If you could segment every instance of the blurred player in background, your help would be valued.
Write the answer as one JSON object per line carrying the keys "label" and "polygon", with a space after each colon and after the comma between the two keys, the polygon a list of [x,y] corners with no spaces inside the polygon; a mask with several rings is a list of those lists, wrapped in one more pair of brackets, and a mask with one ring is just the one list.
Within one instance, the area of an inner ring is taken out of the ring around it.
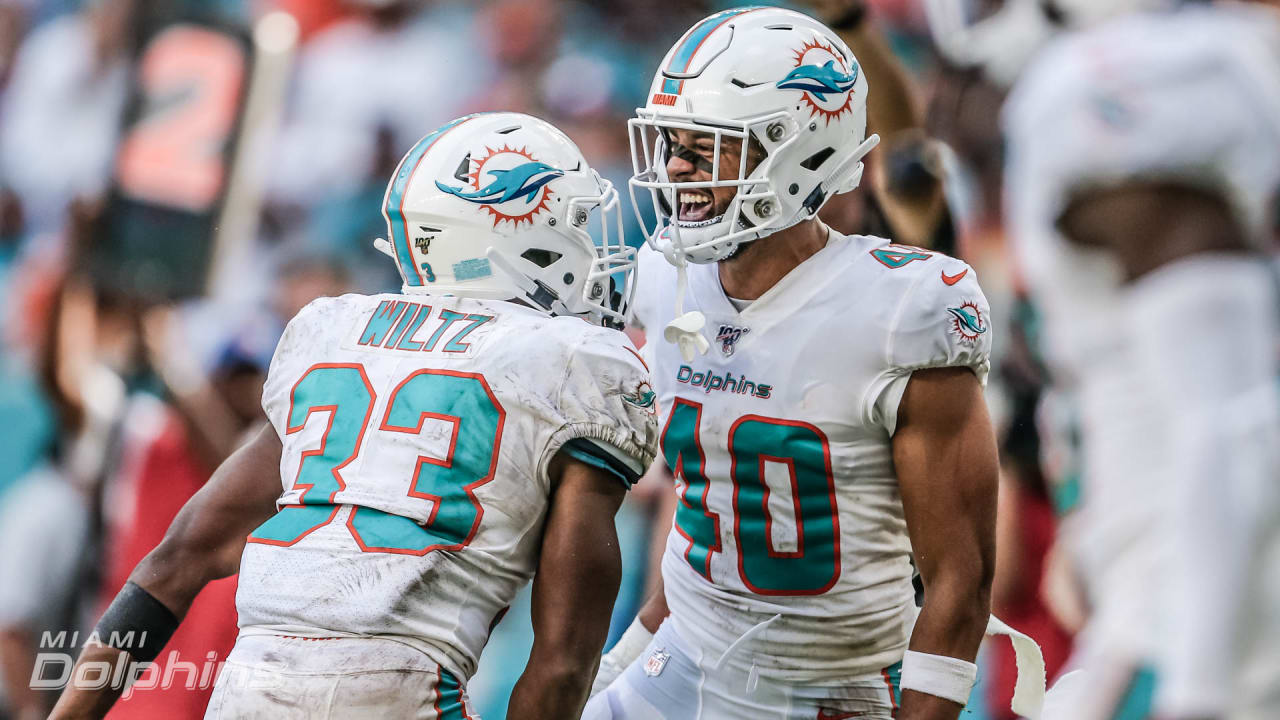
{"label": "blurred player in background", "polygon": [[[223,669],[206,716],[461,718],[469,714],[464,688],[490,632],[519,588],[534,575],[534,648],[510,704],[522,719],[577,717],[605,636],[620,571],[613,517],[627,489],[651,460],[656,426],[647,373],[623,334],[603,326],[625,320],[634,252],[621,247],[616,192],[591,169],[570,140],[545,122],[512,112],[463,116],[427,136],[410,151],[393,176],[383,204],[390,238],[378,244],[395,259],[404,282],[403,294],[322,298],[305,307],[288,325],[271,364],[262,403],[272,424],[229,459],[176,519],[164,541],[141,562],[96,629],[103,641],[130,630],[148,632],[142,646],[88,648],[80,661],[151,660],[161,648],[202,586],[239,570],[239,637]],[[101,717],[120,688],[81,688],[71,684],[53,717]],[[588,231],[595,223],[604,242],[597,246]]]}
{"label": "blurred player in background", "polygon": [[[1071,649],[1070,635],[1084,625],[1088,610],[1073,552],[1080,513],[1079,427],[1073,394],[1063,383],[1053,383],[1044,359],[1042,313],[1027,287],[1025,275],[1012,265],[1004,213],[1004,144],[998,112],[1012,83],[1035,54],[1057,33],[1080,29],[1118,15],[1162,4],[1166,0],[1064,0],[1047,4],[1032,0],[921,0],[941,61],[930,111],[930,129],[949,147],[947,171],[948,196],[956,208],[966,259],[984,270],[994,260],[1010,295],[1002,297],[999,283],[983,283],[997,310],[997,324],[1009,328],[996,352],[997,391],[1009,400],[1000,454],[1004,463],[997,526],[997,573],[993,588],[993,612],[1032,633],[1043,648],[1049,678],[1057,676],[1066,665]],[[994,680],[988,691],[993,707],[1002,707],[997,697],[1008,690],[1001,676],[1014,672],[1015,658],[1003,647],[993,647],[982,677]],[[1021,602],[1011,605],[1006,590],[1020,586]],[[1055,517],[1040,528],[1034,519],[1045,517],[1050,501]]]}
{"label": "blurred player in background", "polygon": [[[1054,692],[1044,717],[1148,717],[1158,694],[1163,717],[1275,717],[1275,669],[1257,651],[1273,642],[1275,625],[1258,608],[1277,605],[1266,568],[1273,567],[1275,512],[1274,402],[1276,298],[1266,265],[1273,242],[1277,136],[1276,68],[1280,64],[1273,17],[1233,2],[1223,7],[1135,17],[1066,41],[1042,56],[1019,85],[1006,115],[1010,153],[1006,183],[1010,227],[1025,277],[1045,315],[1045,354],[1053,371],[1055,401],[1042,415],[1051,419],[1063,405],[1078,405],[1083,499],[1062,540],[1083,577],[1091,614],[1074,663],[1091,672]],[[954,62],[979,66],[995,84],[1010,84],[1050,35],[1065,29],[1078,30],[1135,10],[1166,10],[1180,3],[1164,0],[972,3],[927,0],[932,28],[945,55]]]}
{"label": "blurred player in background", "polygon": [[[829,197],[859,186],[863,158],[877,140],[865,137],[868,80],[847,46],[831,30],[806,15],[774,8],[746,8],[715,14],[692,27],[669,52],[633,125],[634,191],[651,191],[658,217],[640,218],[660,252],[643,253],[636,321],[646,329],[663,423],[663,470],[680,496],[662,565],[663,585],[602,663],[586,718],[956,718],[974,685],[974,657],[988,621],[997,463],[992,429],[982,395],[991,337],[987,305],[972,270],[959,260],[870,237],[839,235],[815,217]],[[928,598],[917,620],[912,551]]]}
{"label": "blurred player in background", "polygon": [[1022,269],[1045,314],[1047,350],[1056,381],[1079,399],[1085,487],[1075,550],[1093,608],[1074,663],[1084,669],[1075,695],[1066,686],[1051,699],[1063,718],[1280,718],[1280,662],[1275,655],[1280,607],[1280,459],[1277,379],[1280,375],[1280,280],[1274,259],[1280,153],[1280,16],[1261,8],[1226,2],[1219,6],[1135,15],[1060,41],[1042,53],[1016,85],[1006,108],[1008,217]]}

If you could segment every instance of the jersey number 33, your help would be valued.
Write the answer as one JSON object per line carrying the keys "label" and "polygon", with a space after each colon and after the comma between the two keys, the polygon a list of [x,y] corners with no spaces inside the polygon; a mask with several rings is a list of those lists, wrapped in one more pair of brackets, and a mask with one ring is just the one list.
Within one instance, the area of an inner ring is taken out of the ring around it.
{"label": "jersey number 33", "polygon": [[424,523],[367,507],[354,508],[345,525],[362,551],[422,555],[435,550],[456,550],[466,546],[478,530],[483,511],[474,490],[494,478],[505,413],[482,374],[423,368],[410,374],[393,388],[381,418],[373,418],[377,397],[362,364],[318,364],[309,368],[292,388],[286,437],[302,431],[312,413],[329,413],[328,423],[317,447],[303,450],[293,485],[302,491],[299,502],[287,506],[252,533],[248,541],[289,547],[334,519],[343,500],[334,498],[353,481],[342,473],[359,455],[369,433],[399,433],[417,436],[428,418],[453,424],[447,457],[418,456],[415,466],[405,468],[404,488],[408,497],[431,501],[431,510]]}

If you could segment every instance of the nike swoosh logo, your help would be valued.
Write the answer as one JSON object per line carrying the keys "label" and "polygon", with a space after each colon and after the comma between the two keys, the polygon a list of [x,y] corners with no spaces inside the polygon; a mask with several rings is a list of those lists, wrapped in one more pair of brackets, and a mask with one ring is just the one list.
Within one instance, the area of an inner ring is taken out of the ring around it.
{"label": "nike swoosh logo", "polygon": [[953,286],[966,276],[969,270],[968,267],[961,272],[955,275],[947,275],[945,271],[941,272],[941,279],[947,286]]}

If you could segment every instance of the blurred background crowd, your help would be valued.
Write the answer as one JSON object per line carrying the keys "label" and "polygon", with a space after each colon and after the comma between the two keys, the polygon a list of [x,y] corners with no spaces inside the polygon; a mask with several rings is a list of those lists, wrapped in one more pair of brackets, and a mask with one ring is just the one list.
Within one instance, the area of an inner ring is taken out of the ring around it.
{"label": "blurred background crowd", "polygon": [[[316,296],[395,290],[400,280],[370,241],[385,232],[380,206],[387,179],[413,142],[450,118],[478,110],[514,110],[539,115],[567,131],[598,170],[625,189],[630,163],[625,126],[666,50],[693,21],[735,2],[692,0],[0,0],[0,574],[0,718],[43,717],[57,692],[29,687],[44,631],[87,630],[137,562],[158,542],[176,512],[263,415],[259,403],[262,380],[279,334],[290,317]],[[1041,642],[1051,676],[1066,657],[1079,615],[1069,577],[1053,553],[1056,517],[1072,503],[1070,448],[1042,448],[1034,420],[1043,375],[1033,353],[1036,322],[1007,263],[1000,228],[998,90],[975,71],[949,67],[936,56],[918,0],[824,0],[790,5],[835,20],[871,79],[870,124],[885,142],[872,155],[869,189],[834,199],[822,213],[834,228],[957,253],[977,268],[1001,329],[998,370],[989,393],[1001,435],[1004,463],[994,612]],[[654,575],[663,534],[652,532],[652,519],[671,517],[670,489],[641,483],[619,516],[626,574],[615,612],[615,637],[630,621]],[[501,717],[532,638],[518,606],[497,629],[469,691],[482,716]],[[235,638],[234,577],[207,588],[170,645],[186,661],[225,656]],[[986,647],[972,717],[1007,719],[1014,660],[1007,646]],[[200,718],[209,693],[178,688],[134,693],[111,717]],[[270,16],[266,44],[274,50],[279,92],[253,74],[267,63],[251,51],[255,27]],[[643,241],[626,207],[629,243]]]}

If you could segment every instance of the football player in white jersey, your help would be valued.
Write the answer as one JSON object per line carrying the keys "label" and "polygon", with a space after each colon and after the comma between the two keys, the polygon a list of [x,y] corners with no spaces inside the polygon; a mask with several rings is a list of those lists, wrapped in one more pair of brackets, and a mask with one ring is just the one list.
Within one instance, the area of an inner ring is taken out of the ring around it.
{"label": "football player in white jersey", "polygon": [[1027,281],[1045,312],[1045,333],[1056,379],[1080,399],[1084,489],[1074,552],[1094,608],[1074,660],[1083,670],[1076,695],[1053,693],[1045,717],[1061,707],[1061,718],[1280,718],[1280,670],[1274,650],[1280,642],[1280,413],[1276,389],[1280,370],[1280,287],[1274,257],[1277,201],[1280,197],[1280,16],[1261,7],[1225,3],[1126,18],[1059,41],[1040,54],[1012,91],[1004,115],[1009,151],[1005,179],[1009,225]]}
{"label": "football player in white jersey", "polygon": [[[660,464],[680,497],[662,564],[664,591],[656,593],[603,663],[583,718],[895,718],[954,720],[969,696],[975,675],[974,657],[988,622],[997,467],[995,440],[983,397],[992,332],[988,307],[972,269],[956,259],[876,238],[842,236],[815,217],[829,196],[858,186],[864,157],[877,139],[865,138],[867,80],[852,53],[832,31],[806,15],[775,8],[743,8],[712,15],[689,29],[668,54],[631,129],[636,191],[651,193],[657,218],[640,217],[659,252],[642,253],[636,320],[646,331],[662,424]],[[917,618],[912,559],[924,582],[925,602]]]}
{"label": "football player in white jersey", "polygon": [[[570,139],[542,120],[509,112],[461,117],[425,137],[405,156],[388,186],[383,209],[390,235],[378,245],[395,259],[404,281],[403,293],[317,299],[289,323],[273,360],[262,398],[271,426],[229,459],[176,519],[163,543],[142,561],[97,627],[103,641],[127,630],[147,631],[146,647],[91,647],[80,660],[153,659],[205,581],[239,572],[239,638],[220,675],[206,718],[414,717],[441,720],[469,717],[464,688],[491,631],[520,587],[532,577],[535,646],[510,701],[514,718],[577,718],[604,641],[621,568],[613,518],[626,490],[652,459],[657,426],[648,374],[626,336],[604,325],[624,321],[635,251],[623,246],[617,192],[588,165]],[[120,690],[71,688],[63,697],[54,717],[98,717]]]}

